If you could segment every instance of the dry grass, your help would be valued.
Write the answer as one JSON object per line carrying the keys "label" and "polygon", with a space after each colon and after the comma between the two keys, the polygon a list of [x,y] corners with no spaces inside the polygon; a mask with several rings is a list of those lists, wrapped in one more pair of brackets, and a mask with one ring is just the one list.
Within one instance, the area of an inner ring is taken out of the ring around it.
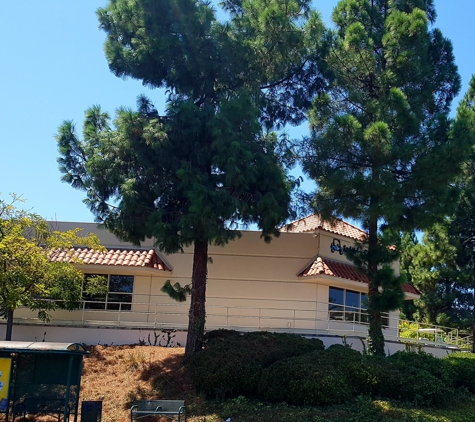
{"label": "dry grass", "polygon": [[90,355],[84,359],[81,393],[81,400],[103,400],[102,422],[125,422],[130,420],[129,411],[132,401],[139,399],[185,399],[195,397],[190,382],[187,378],[182,365],[184,354],[184,348],[170,348],[154,346],[89,346]]}
{"label": "dry grass", "polygon": [[[142,346],[137,345],[123,346],[106,346],[99,345],[88,347],[89,355],[84,360],[81,384],[80,402],[102,400],[102,422],[130,422],[130,408],[133,401],[143,399],[176,399],[185,400],[187,407],[199,407],[204,401],[194,391],[183,367],[184,348],[180,347]],[[27,415],[26,419],[16,417],[17,422],[55,422],[57,418],[44,415]],[[223,421],[219,418],[199,418],[188,417],[188,422],[201,422],[205,420],[216,422]],[[140,422],[170,422],[169,418],[142,418]],[[4,420],[4,416],[0,414],[0,421]],[[79,413],[82,408],[79,404]],[[82,420],[79,414],[78,421]]]}

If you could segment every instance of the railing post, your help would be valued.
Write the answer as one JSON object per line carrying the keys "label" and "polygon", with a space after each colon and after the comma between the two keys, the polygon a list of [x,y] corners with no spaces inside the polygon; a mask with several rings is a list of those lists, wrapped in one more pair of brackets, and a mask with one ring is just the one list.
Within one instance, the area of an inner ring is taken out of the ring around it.
{"label": "railing post", "polygon": [[157,303],[154,303],[154,329],[156,328],[157,320],[156,322],[157,316]]}

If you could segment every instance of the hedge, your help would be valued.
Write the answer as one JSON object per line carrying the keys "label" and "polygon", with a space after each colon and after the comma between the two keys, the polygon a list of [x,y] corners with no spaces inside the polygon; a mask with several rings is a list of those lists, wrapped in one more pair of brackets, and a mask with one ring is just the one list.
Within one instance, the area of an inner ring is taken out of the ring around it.
{"label": "hedge", "polygon": [[241,335],[235,335],[221,331],[220,333],[208,335],[209,340],[204,350],[194,356],[189,363],[189,373],[196,389],[211,398],[235,397],[241,395],[257,395],[258,382],[263,369],[267,368],[275,362],[289,357],[298,356],[312,351],[324,349],[323,342],[318,339],[308,339],[292,334],[282,334],[266,332],[254,332]]}

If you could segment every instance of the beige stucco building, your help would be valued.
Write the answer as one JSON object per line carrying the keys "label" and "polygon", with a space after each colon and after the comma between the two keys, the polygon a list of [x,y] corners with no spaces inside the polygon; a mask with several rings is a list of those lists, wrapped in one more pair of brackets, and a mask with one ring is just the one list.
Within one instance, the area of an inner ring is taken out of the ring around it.
{"label": "beige stucco building", "polygon": [[[268,244],[261,239],[259,231],[243,231],[241,237],[223,247],[211,246],[209,250],[210,262],[208,269],[206,329],[228,328],[241,331],[264,330],[295,333],[323,338],[327,343],[341,342],[343,338],[364,338],[367,332],[365,305],[367,281],[347,259],[342,250],[353,246],[365,233],[358,228],[342,221],[332,224],[322,221],[318,216],[310,216],[282,229],[280,236]],[[185,285],[190,283],[192,263],[192,248],[186,248],[183,253],[166,255],[155,249],[151,240],[143,244],[138,248],[120,241],[113,235],[91,223],[54,223],[55,228],[62,230],[83,227],[85,233],[95,232],[108,251],[101,253],[85,249],[76,249],[75,254],[80,260],[79,268],[87,275],[99,274],[108,277],[110,291],[102,297],[86,297],[81,309],[73,311],[55,311],[49,324],[42,324],[34,313],[25,308],[15,312],[14,340],[80,341],[88,344],[101,343],[127,344],[145,340],[163,330],[177,330],[176,341],[183,345],[187,326],[189,302],[177,303],[160,290],[167,280]],[[384,333],[388,341],[399,342],[398,311],[393,311],[386,317]],[[418,291],[406,284],[404,289],[407,300],[418,298]],[[71,254],[57,253],[50,258],[59,261],[71,259]],[[394,263],[395,272],[399,272],[398,263]]]}

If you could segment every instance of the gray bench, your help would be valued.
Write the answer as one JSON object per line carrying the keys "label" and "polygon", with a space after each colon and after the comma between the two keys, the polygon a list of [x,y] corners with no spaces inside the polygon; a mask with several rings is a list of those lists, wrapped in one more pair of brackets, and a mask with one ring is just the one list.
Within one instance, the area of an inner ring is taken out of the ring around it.
{"label": "gray bench", "polygon": [[131,422],[140,418],[150,416],[164,416],[173,419],[177,419],[178,422],[186,422],[186,408],[183,400],[141,400],[131,407],[130,412],[130,418]]}

